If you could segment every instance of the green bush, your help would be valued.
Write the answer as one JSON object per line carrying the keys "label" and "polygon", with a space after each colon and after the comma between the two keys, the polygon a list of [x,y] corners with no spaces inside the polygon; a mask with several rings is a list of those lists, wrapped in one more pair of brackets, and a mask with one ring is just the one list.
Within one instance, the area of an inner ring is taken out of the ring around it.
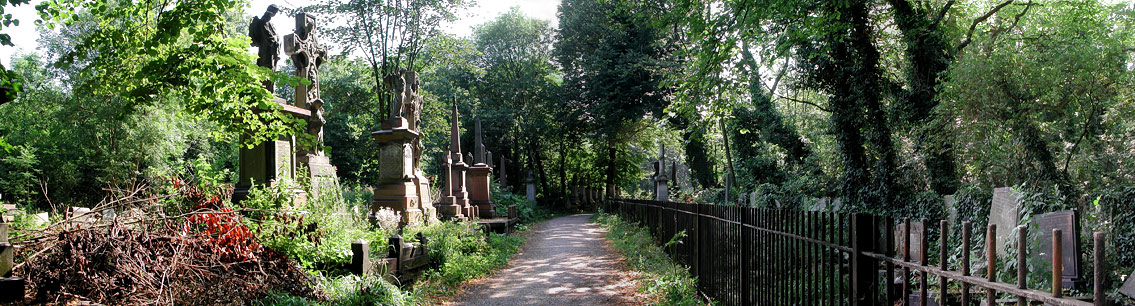
{"label": "green bush", "polygon": [[[611,242],[613,247],[620,252],[627,263],[640,273],[639,280],[641,284],[639,291],[647,294],[648,298],[652,305],[705,305],[703,301],[698,298],[696,287],[696,279],[688,272],[687,268],[676,263],[670,258],[666,254],[645,229],[635,224],[629,223],[614,215],[602,213],[595,218],[597,222],[609,231],[604,236]],[[678,243],[686,236],[683,232],[669,239],[667,244]]]}
{"label": "green bush", "polygon": [[509,205],[515,205],[520,223],[530,223],[545,219],[551,216],[551,213],[547,207],[528,201],[526,196],[512,193],[500,187],[496,183],[492,183],[491,198],[494,204],[494,209],[500,214],[507,214]]}

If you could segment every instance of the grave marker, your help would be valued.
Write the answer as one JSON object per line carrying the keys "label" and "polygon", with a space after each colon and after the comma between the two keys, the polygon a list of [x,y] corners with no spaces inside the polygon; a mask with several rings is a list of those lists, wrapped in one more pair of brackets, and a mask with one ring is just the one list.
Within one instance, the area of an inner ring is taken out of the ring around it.
{"label": "grave marker", "polygon": [[943,198],[944,210],[946,213],[949,224],[957,224],[957,218],[958,214],[957,210],[955,206],[955,195],[944,195]]}
{"label": "grave marker", "polygon": [[1004,187],[1000,188],[995,188],[991,205],[989,219],[989,224],[996,225],[997,229],[996,246],[997,255],[1003,255],[1005,252],[1005,247],[1014,237],[1011,233],[1013,229],[1017,227],[1019,223],[1019,201],[1020,197],[1019,193],[1012,191],[1010,187]]}
{"label": "grave marker", "polygon": [[1119,293],[1131,298],[1135,298],[1135,271],[1129,275],[1123,285],[1119,290]]}
{"label": "grave marker", "polygon": [[[910,248],[910,260],[914,262],[920,262],[922,257],[921,248],[921,236],[925,228],[924,224],[920,221],[910,221],[910,232],[908,236],[911,245]],[[902,255],[903,253],[905,240],[903,238],[903,232],[904,230],[901,222],[895,229],[894,233],[895,237],[896,254]]]}
{"label": "grave marker", "polygon": [[1043,258],[1047,263],[1052,261],[1052,233],[1053,229],[1061,230],[1062,244],[1062,261],[1063,270],[1062,279],[1063,287],[1071,289],[1082,276],[1079,257],[1080,249],[1078,234],[1080,229],[1077,211],[1067,210],[1037,215],[1033,219],[1040,232],[1040,252],[1034,254],[1034,257]]}

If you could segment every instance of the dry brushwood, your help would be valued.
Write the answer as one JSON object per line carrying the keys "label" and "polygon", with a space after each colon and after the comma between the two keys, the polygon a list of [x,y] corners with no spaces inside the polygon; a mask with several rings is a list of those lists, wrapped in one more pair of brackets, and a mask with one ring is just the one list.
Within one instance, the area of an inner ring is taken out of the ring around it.
{"label": "dry brushwood", "polygon": [[[123,222],[116,219],[107,223],[77,227],[60,222],[28,236],[37,238],[22,241],[19,257],[23,260],[14,272],[28,281],[27,299],[32,303],[64,304],[77,299],[109,305],[217,305],[247,304],[272,292],[286,292],[292,295],[319,299],[322,294],[316,290],[314,280],[295,262],[270,249],[262,248],[250,239],[231,239],[238,230],[248,230],[239,224],[237,212],[222,206],[216,196],[204,196],[205,192],[196,186],[187,186],[177,179],[173,179],[178,196],[195,208],[191,211],[173,212],[150,196],[143,200],[151,211],[144,216]],[[122,199],[114,201],[121,203],[140,201]],[[241,256],[234,256],[234,249],[242,251]],[[143,193],[133,192],[128,197],[136,197]],[[221,191],[221,197],[229,196]]]}
{"label": "dry brushwood", "polygon": [[67,294],[81,296],[95,302],[111,305],[196,305],[243,304],[272,292],[287,292],[299,296],[316,297],[312,280],[300,267],[269,250],[264,250],[256,259],[238,262],[224,262],[220,254],[200,237],[184,236],[179,232],[166,230],[154,232],[117,226],[61,232],[46,254],[28,261],[21,272],[28,280],[30,298],[39,303],[61,302],[55,298]]}

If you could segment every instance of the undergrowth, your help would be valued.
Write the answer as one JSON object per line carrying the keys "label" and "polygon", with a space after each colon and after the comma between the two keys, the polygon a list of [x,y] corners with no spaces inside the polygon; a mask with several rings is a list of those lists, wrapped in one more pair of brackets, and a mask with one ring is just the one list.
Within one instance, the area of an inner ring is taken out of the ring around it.
{"label": "undergrowth", "polygon": [[[613,247],[625,258],[628,264],[640,274],[638,281],[641,285],[639,291],[647,295],[647,300],[653,305],[703,305],[708,304],[700,299],[696,290],[696,280],[685,267],[676,263],[670,258],[666,254],[645,229],[633,223],[629,223],[614,215],[601,213],[596,216],[595,221],[609,231],[604,236],[611,242]],[[672,238],[668,243],[679,243],[684,234]]]}

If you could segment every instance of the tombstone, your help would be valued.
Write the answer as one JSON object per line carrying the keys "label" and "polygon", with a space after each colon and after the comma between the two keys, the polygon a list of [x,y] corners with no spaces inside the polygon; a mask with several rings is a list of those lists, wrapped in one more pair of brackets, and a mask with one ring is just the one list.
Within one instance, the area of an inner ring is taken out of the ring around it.
{"label": "tombstone", "polygon": [[72,223],[92,223],[96,220],[89,208],[81,207],[70,207],[70,209],[68,217]]}
{"label": "tombstone", "polygon": [[402,216],[401,225],[409,225],[433,222],[436,218],[429,190],[429,181],[421,169],[421,155],[424,149],[421,143],[420,114],[424,101],[419,92],[419,81],[417,72],[401,69],[398,73],[386,76],[383,81],[386,86],[394,91],[395,98],[390,111],[390,116],[381,123],[381,130],[372,133],[372,137],[378,142],[380,161],[379,177],[374,192],[371,208],[372,215],[383,207],[390,208]]}
{"label": "tombstone", "polygon": [[997,254],[1000,256],[1005,254],[1005,246],[1016,238],[1011,229],[1017,228],[1019,221],[1019,203],[1020,195],[1012,190],[1009,186],[1001,188],[995,188],[992,201],[989,218],[989,224],[996,225],[997,229],[996,246]]}
{"label": "tombstone", "polygon": [[442,199],[437,207],[440,215],[446,219],[461,220],[474,217],[468,214],[472,207],[469,200],[469,195],[466,188],[466,174],[469,167],[465,162],[463,154],[461,153],[460,138],[459,115],[455,95],[452,106],[450,137],[450,147],[444,160],[447,178],[447,185],[442,192]]}
{"label": "tombstone", "polygon": [[372,266],[370,260],[370,252],[369,245],[364,239],[359,239],[351,243],[352,255],[352,259],[350,267],[351,272],[358,275],[366,275],[371,273]]}
{"label": "tombstone", "polygon": [[[910,221],[910,232],[908,236],[910,240],[910,260],[914,262],[920,262],[922,258],[921,247],[921,236],[925,229],[924,224],[920,221]],[[899,223],[896,227],[894,232],[895,238],[895,253],[901,258],[903,253],[905,240],[903,238],[904,227],[902,223]]]}
{"label": "tombstone", "polygon": [[492,169],[485,161],[488,161],[486,152],[482,140],[481,124],[480,119],[475,119],[475,142],[474,146],[476,153],[473,157],[473,164],[469,169],[469,195],[471,204],[475,206],[477,210],[477,215],[487,219],[496,217],[496,213],[494,209],[494,204],[491,200],[491,190],[490,185]]}
{"label": "tombstone", "polygon": [[828,203],[830,200],[830,198],[825,197],[823,198],[813,198],[814,202],[813,206],[808,210],[813,211],[826,211],[828,207]]}
{"label": "tombstone", "polygon": [[944,206],[944,210],[947,215],[948,224],[957,224],[957,218],[958,214],[957,210],[955,206],[955,195],[946,195],[942,197]]}
{"label": "tombstone", "polygon": [[16,205],[12,204],[2,204],[0,207],[4,212],[0,215],[0,222],[7,223],[14,222],[15,218],[15,214],[18,209]]}
{"label": "tombstone", "polygon": [[760,195],[759,191],[754,191],[749,194],[749,203],[750,207],[758,207],[758,200]]}
{"label": "tombstone", "polygon": [[529,170],[528,175],[525,180],[526,190],[526,196],[528,201],[534,203],[536,202],[536,194],[535,179],[531,170]]}
{"label": "tombstone", "polygon": [[0,277],[9,277],[12,275],[12,271],[14,267],[14,246],[8,241],[7,224],[0,224],[4,228],[0,233]]}
{"label": "tombstone", "polygon": [[660,153],[658,161],[655,164],[655,169],[656,171],[653,179],[655,183],[655,201],[669,201],[668,186],[667,186],[669,179],[665,174],[663,167],[665,160],[665,147],[663,143],[660,147]]}
{"label": "tombstone", "polygon": [[1033,257],[1042,259],[1046,262],[1052,262],[1052,232],[1055,228],[1061,231],[1062,241],[1062,263],[1063,269],[1062,282],[1064,288],[1073,288],[1082,276],[1081,263],[1079,256],[1081,248],[1078,234],[1080,229],[1078,212],[1071,210],[1061,211],[1037,215],[1033,217],[1033,222],[1039,232],[1041,249],[1037,252],[1032,252]]}
{"label": "tombstone", "polygon": [[1135,271],[1133,273],[1127,276],[1126,280],[1119,290],[1119,293],[1124,295],[1130,298],[1135,298]]}

